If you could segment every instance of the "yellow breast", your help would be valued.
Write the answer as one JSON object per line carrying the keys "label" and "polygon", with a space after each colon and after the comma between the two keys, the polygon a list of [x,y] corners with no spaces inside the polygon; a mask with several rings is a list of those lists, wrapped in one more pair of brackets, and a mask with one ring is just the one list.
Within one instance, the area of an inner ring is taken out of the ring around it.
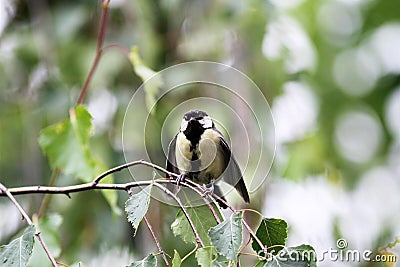
{"label": "yellow breast", "polygon": [[190,171],[191,167],[192,152],[190,149],[191,145],[190,141],[186,139],[185,135],[183,133],[179,133],[177,137],[176,146],[176,160],[177,166],[181,173],[187,173]]}
{"label": "yellow breast", "polygon": [[[179,133],[177,137],[176,148],[176,160],[177,166],[181,173],[199,172],[197,177],[198,181],[196,182],[209,183],[210,175],[214,179],[219,179],[225,167],[225,162],[220,147],[220,135],[215,131],[207,128],[201,136],[199,144],[191,149],[191,142],[187,139],[183,133]],[[193,153],[197,154],[198,160],[192,161]]]}
{"label": "yellow breast", "polygon": [[211,174],[215,178],[213,179],[218,179],[224,170],[224,161],[223,156],[221,152],[220,145],[220,135],[215,131],[211,129],[207,129],[201,136],[199,148],[201,157],[200,156],[201,164],[201,168],[202,172]]}

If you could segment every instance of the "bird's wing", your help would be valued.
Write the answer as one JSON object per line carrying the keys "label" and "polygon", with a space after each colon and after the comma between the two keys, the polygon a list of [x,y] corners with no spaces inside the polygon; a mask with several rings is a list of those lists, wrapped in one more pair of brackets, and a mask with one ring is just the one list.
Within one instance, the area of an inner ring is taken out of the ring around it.
{"label": "bird's wing", "polygon": [[242,197],[248,204],[250,202],[249,195],[245,183],[242,176],[242,173],[238,164],[231,152],[229,146],[221,134],[220,143],[221,149],[224,156],[226,169],[223,175],[225,182],[235,187],[235,188]]}
{"label": "bird's wing", "polygon": [[171,141],[168,148],[168,155],[166,163],[166,170],[173,173],[180,174],[178,167],[177,169],[176,156],[176,145],[177,135],[175,135],[173,139]]}
{"label": "bird's wing", "polygon": [[[176,165],[176,153],[175,155],[176,149],[176,145],[177,135],[175,135],[175,136],[171,141],[168,148],[168,154],[166,162],[166,170],[173,173],[180,174],[179,170]],[[179,190],[179,187],[171,183],[168,183],[167,185],[167,189],[176,194]],[[172,177],[171,177],[169,178],[174,178]]]}

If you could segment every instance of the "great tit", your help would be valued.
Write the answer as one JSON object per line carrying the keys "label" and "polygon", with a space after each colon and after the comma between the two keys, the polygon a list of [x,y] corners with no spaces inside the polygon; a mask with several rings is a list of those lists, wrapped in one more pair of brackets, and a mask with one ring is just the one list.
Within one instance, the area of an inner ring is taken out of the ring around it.
{"label": "great tit", "polygon": [[[181,123],[180,130],[175,136],[169,144],[168,155],[166,166],[166,170],[180,175],[177,180],[178,184],[187,178],[197,183],[205,185],[211,185],[210,190],[225,200],[221,193],[220,189],[213,185],[215,181],[222,177],[225,182],[233,186],[248,204],[250,201],[249,196],[240,168],[233,155],[229,146],[221,133],[216,128],[214,123],[205,111],[197,110],[189,110],[184,116]],[[222,209],[227,207],[222,201],[218,201]]]}

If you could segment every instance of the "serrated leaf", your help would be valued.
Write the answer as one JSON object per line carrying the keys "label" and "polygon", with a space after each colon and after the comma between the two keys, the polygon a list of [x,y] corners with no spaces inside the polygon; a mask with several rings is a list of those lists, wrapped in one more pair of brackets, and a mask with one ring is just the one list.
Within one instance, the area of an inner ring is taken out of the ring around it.
{"label": "serrated leaf", "polygon": [[[51,214],[40,219],[37,225],[37,229],[41,234],[42,239],[44,240],[48,248],[51,252],[54,257],[59,257],[61,250],[61,240],[59,234],[59,228],[62,222],[62,217],[58,214]],[[43,267],[47,266],[51,266],[51,263],[47,257],[47,256],[41,245],[37,242],[34,246],[32,255],[30,261],[29,260],[31,266],[39,266]]]}
{"label": "serrated leaf", "polygon": [[[201,239],[206,246],[211,245],[210,239],[208,235],[210,228],[217,225],[216,221],[213,215],[208,206],[205,205],[197,207],[191,208],[187,208],[187,211]],[[196,240],[192,229],[187,219],[182,210],[178,210],[175,221],[170,225],[174,235],[181,238],[184,242],[189,243],[196,244]],[[219,210],[215,207],[214,205],[215,210]]]}
{"label": "serrated leaf", "polygon": [[70,118],[62,122],[49,126],[42,130],[39,139],[39,143],[42,149],[49,159],[50,164],[53,169],[58,168],[62,169],[65,173],[79,178],[87,182],[89,182],[96,174],[96,163],[93,159],[89,149],[89,140],[92,130],[91,116],[84,106],[76,106],[70,113]]}
{"label": "serrated leaf", "polygon": [[295,247],[290,247],[283,249],[276,255],[275,255],[266,262],[265,263],[264,267],[316,267],[316,255],[314,249],[310,246],[305,244]]}
{"label": "serrated leaf", "polygon": [[224,221],[216,226],[211,228],[209,232],[209,236],[212,244],[220,254],[231,260],[236,261],[242,242],[242,223],[243,211],[235,214],[228,219]]}
{"label": "serrated leaf", "polygon": [[178,252],[179,251],[174,250],[174,256],[172,262],[172,267],[180,267],[182,262],[181,258]]}
{"label": "serrated leaf", "polygon": [[[284,220],[280,219],[270,218],[263,218],[256,232],[256,235],[265,247],[268,247],[267,252],[275,255],[284,247],[286,243],[287,233],[287,228],[288,228],[287,224]],[[259,244],[253,238],[252,244],[252,248],[259,254],[264,254]]]}
{"label": "serrated leaf", "polygon": [[156,75],[157,73],[144,64],[138,53],[138,48],[135,46],[133,46],[129,55],[129,59],[133,65],[134,71],[141,79],[143,83],[145,93],[146,103],[147,109],[153,113],[156,110],[151,108],[156,102],[156,97],[159,92],[161,87],[163,86],[163,82],[160,74]]}
{"label": "serrated leaf", "polygon": [[152,254],[150,254],[150,255],[143,259],[143,260],[135,262],[133,262],[127,267],[153,267],[157,266],[157,258]]}
{"label": "serrated leaf", "polygon": [[133,195],[126,201],[125,206],[125,212],[126,210],[128,220],[132,225],[134,229],[134,235],[135,235],[138,227],[143,218],[147,212],[149,206],[151,193],[152,185],[149,185],[137,193]]}
{"label": "serrated leaf", "polygon": [[30,224],[24,231],[22,235],[18,238],[13,240],[8,244],[0,247],[0,265],[3,267],[26,266],[29,259],[32,253],[34,242],[35,226]]}

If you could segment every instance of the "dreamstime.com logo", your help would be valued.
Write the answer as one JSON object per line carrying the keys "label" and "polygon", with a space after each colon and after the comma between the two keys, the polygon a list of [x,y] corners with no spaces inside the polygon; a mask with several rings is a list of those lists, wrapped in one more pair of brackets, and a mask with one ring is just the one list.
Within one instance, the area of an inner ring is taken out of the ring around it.
{"label": "dreamstime.com logo", "polygon": [[[370,250],[362,250],[364,251],[347,249],[348,248],[348,244],[346,240],[341,238],[337,240],[336,244],[336,248],[330,248],[324,251],[318,256],[315,251],[311,249],[296,249],[284,247],[274,256],[269,258],[270,261],[274,261],[282,263],[285,262],[308,262],[312,261],[323,262],[383,262],[394,263],[398,261],[398,256],[390,253],[386,254],[382,253],[377,253]],[[272,255],[276,252],[273,250],[268,250],[268,255]]]}
{"label": "dreamstime.com logo", "polygon": [[392,254],[377,254],[370,250],[362,250],[364,251],[348,249],[348,242],[342,238],[337,240],[336,244],[337,248],[336,249],[332,248],[323,252],[317,259],[319,261],[330,261],[335,262],[339,261],[346,262],[362,262],[360,261],[369,262],[397,262],[397,256]]}

